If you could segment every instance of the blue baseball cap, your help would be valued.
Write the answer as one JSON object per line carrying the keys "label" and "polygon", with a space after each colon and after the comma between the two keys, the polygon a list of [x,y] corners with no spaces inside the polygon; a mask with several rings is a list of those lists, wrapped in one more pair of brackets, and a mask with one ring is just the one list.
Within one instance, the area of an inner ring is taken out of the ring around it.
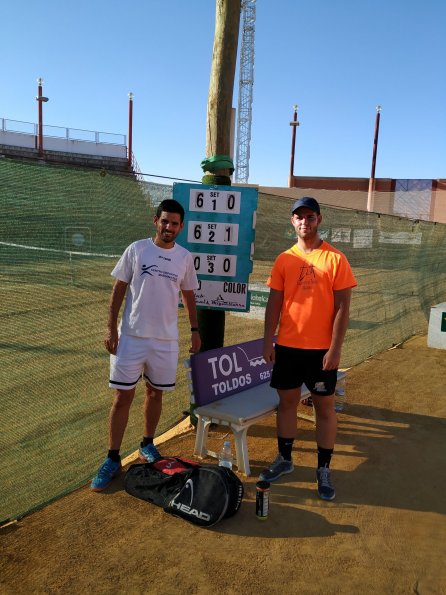
{"label": "blue baseball cap", "polygon": [[314,198],[310,197],[303,197],[295,201],[292,208],[292,215],[301,207],[306,207],[317,213],[319,216],[320,212],[320,207],[318,202]]}

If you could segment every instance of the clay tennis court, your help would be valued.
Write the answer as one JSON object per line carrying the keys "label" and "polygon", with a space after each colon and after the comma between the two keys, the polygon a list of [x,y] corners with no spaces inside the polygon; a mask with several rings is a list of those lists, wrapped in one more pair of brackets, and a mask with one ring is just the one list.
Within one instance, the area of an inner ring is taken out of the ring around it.
{"label": "clay tennis court", "polygon": [[[295,471],[272,485],[269,518],[263,523],[255,517],[255,481],[262,467],[276,455],[274,417],[250,430],[248,441],[253,475],[244,479],[245,497],[238,515],[206,530],[165,514],[161,509],[127,495],[119,478],[105,493],[95,494],[86,486],[1,530],[0,584],[2,593],[196,593],[200,594],[341,593],[446,594],[446,519],[446,483],[444,470],[446,391],[446,351],[426,347],[426,337],[418,336],[393,349],[376,355],[348,372],[346,412],[339,414],[338,441],[332,465],[338,497],[333,503],[318,500],[314,484],[314,435],[312,422],[300,421],[294,452]],[[168,440],[160,448],[162,454],[192,456],[195,433],[190,431]],[[216,428],[211,437],[218,446],[226,435],[223,428]]]}

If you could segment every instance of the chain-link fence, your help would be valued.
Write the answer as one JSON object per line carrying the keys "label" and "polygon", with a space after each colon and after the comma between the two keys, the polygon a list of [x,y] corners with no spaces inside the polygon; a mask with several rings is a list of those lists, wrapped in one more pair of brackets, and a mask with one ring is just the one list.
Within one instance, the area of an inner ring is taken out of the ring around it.
{"label": "chain-link fence", "polygon": [[[113,281],[109,273],[128,243],[153,234],[152,220],[157,203],[172,196],[171,186],[139,182],[133,178],[59,166],[42,165],[4,159],[0,161],[0,226],[1,332],[0,349],[2,380],[0,391],[2,464],[0,468],[0,522],[23,514],[89,481],[105,453],[111,393],[108,387],[108,356],[103,346],[109,296]],[[446,299],[446,225],[435,224],[329,206],[323,208],[322,236],[348,256],[358,280],[351,305],[351,321],[345,344],[342,365],[348,367],[415,334],[425,332],[431,306]],[[227,313],[225,344],[262,337],[264,307],[268,290],[264,285],[275,256],[294,242],[290,218],[292,199],[259,193],[254,264],[250,284],[253,291],[253,307],[250,313]],[[180,361],[175,392],[166,393],[159,434],[178,422],[189,405],[188,379],[181,363],[188,355],[190,335],[187,317],[180,309]],[[124,455],[134,451],[142,434],[143,386],[138,387],[122,449]]]}

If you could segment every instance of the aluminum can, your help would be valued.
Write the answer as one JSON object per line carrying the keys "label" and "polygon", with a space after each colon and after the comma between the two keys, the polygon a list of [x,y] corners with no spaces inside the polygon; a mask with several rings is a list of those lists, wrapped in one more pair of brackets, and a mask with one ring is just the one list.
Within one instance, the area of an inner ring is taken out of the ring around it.
{"label": "aluminum can", "polygon": [[268,516],[269,504],[270,483],[266,481],[260,481],[256,483],[256,515],[259,520],[266,520]]}

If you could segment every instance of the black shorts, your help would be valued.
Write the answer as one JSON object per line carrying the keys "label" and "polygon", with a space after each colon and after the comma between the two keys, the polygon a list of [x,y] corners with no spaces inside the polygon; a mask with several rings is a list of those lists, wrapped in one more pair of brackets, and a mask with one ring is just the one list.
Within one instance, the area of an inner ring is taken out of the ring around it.
{"label": "black shorts", "polygon": [[327,353],[328,349],[302,349],[287,347],[275,344],[275,362],[273,368],[270,386],[280,390],[289,390],[299,388],[304,383],[313,395],[328,396],[334,394],[337,380],[337,370],[322,370],[323,356]]}

